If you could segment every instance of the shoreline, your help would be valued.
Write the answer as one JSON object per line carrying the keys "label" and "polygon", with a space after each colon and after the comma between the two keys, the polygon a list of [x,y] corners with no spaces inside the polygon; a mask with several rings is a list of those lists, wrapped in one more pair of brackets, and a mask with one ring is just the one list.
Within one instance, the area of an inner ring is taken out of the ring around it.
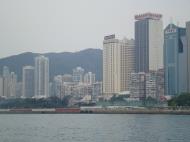
{"label": "shoreline", "polygon": [[146,108],[140,109],[126,109],[128,108],[123,109],[117,108],[113,109],[105,108],[97,108],[99,109],[90,108],[86,109],[88,108],[83,109],[79,108],[53,108],[51,109],[0,109],[0,114],[154,114],[179,115],[190,115],[190,110],[178,110],[160,109],[150,109]]}

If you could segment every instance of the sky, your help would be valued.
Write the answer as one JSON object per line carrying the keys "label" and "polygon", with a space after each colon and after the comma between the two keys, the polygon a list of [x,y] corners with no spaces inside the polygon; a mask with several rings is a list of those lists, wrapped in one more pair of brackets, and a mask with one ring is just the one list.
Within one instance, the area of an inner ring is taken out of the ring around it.
{"label": "sky", "polygon": [[126,37],[130,39],[134,37],[134,15],[149,12],[158,13],[163,14],[163,19],[164,27],[171,22],[180,26],[184,27],[186,21],[190,21],[190,0],[0,0],[0,58],[25,52],[35,52],[39,53],[56,52],[74,52],[89,48],[102,48],[102,43],[104,36],[111,34],[116,34],[116,37],[120,39]]}

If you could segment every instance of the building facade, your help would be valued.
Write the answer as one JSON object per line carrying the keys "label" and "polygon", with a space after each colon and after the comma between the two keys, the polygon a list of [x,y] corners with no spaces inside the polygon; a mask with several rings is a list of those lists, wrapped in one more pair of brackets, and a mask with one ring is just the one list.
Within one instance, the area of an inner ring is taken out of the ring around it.
{"label": "building facade", "polygon": [[146,94],[146,98],[151,97],[151,98],[155,98],[156,100],[157,96],[157,91],[156,84],[157,86],[156,81],[157,78],[156,77],[156,72],[154,71],[152,72],[146,73],[145,79],[146,79],[145,89],[147,90],[145,90]]}
{"label": "building facade", "polygon": [[3,95],[3,78],[4,77],[0,76],[0,97],[4,96]]}
{"label": "building facade", "polygon": [[63,82],[73,82],[73,80],[72,75],[68,74],[65,74],[62,76]]}
{"label": "building facade", "polygon": [[163,68],[163,27],[162,16],[161,14],[145,13],[146,14],[135,15],[135,47],[136,51],[135,54],[136,60],[136,64],[135,71],[138,72],[148,72],[151,70],[155,71],[161,68]]}
{"label": "building facade", "polygon": [[6,97],[10,97],[10,90],[9,86],[10,82],[10,75],[9,68],[6,66],[4,66],[3,69],[3,96]]}
{"label": "building facade", "polygon": [[139,73],[131,73],[130,78],[130,98],[136,98],[142,100],[145,98],[146,98],[146,78],[145,80],[146,76],[146,73],[142,72],[137,72]]}
{"label": "building facade", "polygon": [[95,74],[91,73],[93,72],[89,72],[85,74],[84,77],[84,83],[86,84],[93,85],[91,84],[95,83],[96,79],[95,81]]}
{"label": "building facade", "polygon": [[186,22],[186,30],[187,44],[187,55],[188,53],[187,57],[188,55],[187,61],[188,61],[187,65],[188,69],[188,92],[190,92],[190,21],[188,22]]}
{"label": "building facade", "polygon": [[135,55],[134,41],[133,39],[129,40],[127,39],[119,40],[115,38],[115,35],[109,35],[111,36],[106,36],[104,37],[103,46],[103,94],[106,95],[110,95],[117,94],[120,92],[125,91],[129,89],[129,81],[130,73],[135,71]]}
{"label": "building facade", "polygon": [[23,69],[22,77],[23,87],[23,93],[22,93],[24,97],[29,98],[34,96],[35,95],[34,92],[34,67],[32,66],[24,66]]}
{"label": "building facade", "polygon": [[165,78],[165,91],[166,95],[177,95],[183,92],[187,92],[187,80],[188,82],[187,75],[187,68],[188,70],[187,64],[188,66],[187,49],[186,30],[185,28],[177,27],[177,26],[173,24],[170,24],[165,28],[164,33],[164,58]]}
{"label": "building facade", "polygon": [[13,72],[11,72],[10,75],[9,89],[10,90],[9,93],[10,91],[10,96],[11,98],[15,98],[16,97],[16,93],[17,81],[17,75]]}
{"label": "building facade", "polygon": [[92,98],[93,100],[97,100],[98,98],[98,97],[102,96],[102,82],[97,82],[93,84],[93,89]]}
{"label": "building facade", "polygon": [[35,58],[35,97],[48,97],[49,95],[49,59],[47,57],[41,56],[39,56]]}
{"label": "building facade", "polygon": [[82,83],[83,82],[84,70],[82,67],[78,67],[74,69],[73,70],[73,81],[77,83]]}

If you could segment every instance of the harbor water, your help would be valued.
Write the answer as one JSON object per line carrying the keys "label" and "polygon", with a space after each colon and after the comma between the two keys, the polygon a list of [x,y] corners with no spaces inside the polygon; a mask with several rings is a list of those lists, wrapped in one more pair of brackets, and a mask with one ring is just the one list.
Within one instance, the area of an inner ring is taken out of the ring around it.
{"label": "harbor water", "polygon": [[190,142],[190,115],[163,115],[129,114],[0,114],[0,142]]}

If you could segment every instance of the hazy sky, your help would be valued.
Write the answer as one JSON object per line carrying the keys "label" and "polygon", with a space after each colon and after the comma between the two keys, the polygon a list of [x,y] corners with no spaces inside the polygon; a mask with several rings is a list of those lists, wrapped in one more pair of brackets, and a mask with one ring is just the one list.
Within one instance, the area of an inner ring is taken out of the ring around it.
{"label": "hazy sky", "polygon": [[102,41],[104,36],[110,34],[115,33],[118,38],[125,36],[128,38],[134,38],[134,15],[137,14],[147,12],[154,12],[163,14],[164,27],[170,22],[172,17],[174,23],[179,22],[179,26],[185,26],[185,21],[190,21],[190,0],[0,0],[0,58],[24,52],[38,52],[42,53],[47,52],[54,52],[77,51],[87,48],[102,48]]}

